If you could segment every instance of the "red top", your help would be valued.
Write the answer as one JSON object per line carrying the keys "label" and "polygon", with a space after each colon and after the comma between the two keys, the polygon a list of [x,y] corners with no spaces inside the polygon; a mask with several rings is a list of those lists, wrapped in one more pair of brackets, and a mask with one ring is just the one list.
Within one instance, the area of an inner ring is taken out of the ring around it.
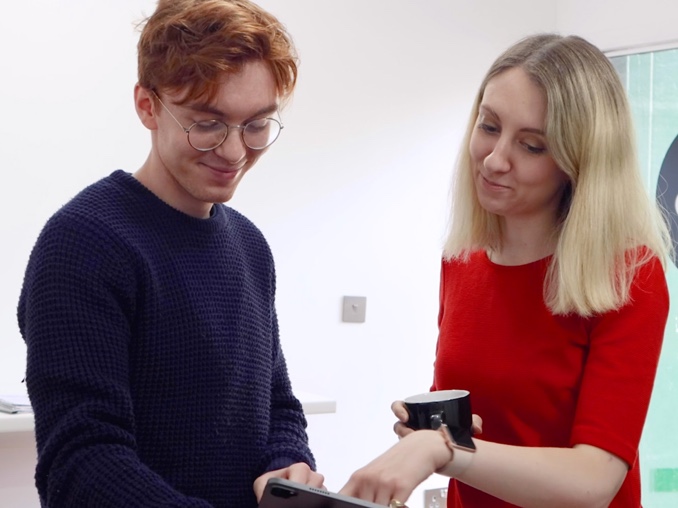
{"label": "red top", "polygon": [[[554,316],[544,304],[543,282],[549,258],[520,266],[504,266],[493,264],[484,252],[477,252],[465,263],[454,261],[442,263],[439,335],[432,390],[465,389],[470,390],[473,412],[484,418],[481,439],[518,446],[571,447],[576,444],[588,444],[611,452],[626,462],[630,468],[622,487],[609,507],[637,508],[641,506],[638,447],[649,404],[668,314],[668,292],[663,268],[657,259],[644,265],[637,274],[631,290],[632,302],[618,310],[587,319],[576,316]],[[448,507],[471,507],[488,508],[514,506],[452,479],[448,493]]]}

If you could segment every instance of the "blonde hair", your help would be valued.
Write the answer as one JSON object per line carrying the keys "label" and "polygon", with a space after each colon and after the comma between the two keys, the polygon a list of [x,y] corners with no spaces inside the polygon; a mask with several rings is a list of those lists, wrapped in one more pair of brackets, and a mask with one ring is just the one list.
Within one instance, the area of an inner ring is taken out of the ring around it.
{"label": "blonde hair", "polygon": [[650,198],[642,180],[635,147],[634,129],[626,94],[616,71],[608,59],[599,49],[580,37],[551,34],[539,34],[521,40],[498,57],[484,78],[476,97],[457,164],[449,231],[444,248],[444,258],[465,260],[475,250],[500,248],[502,241],[499,217],[484,210],[478,201],[472,176],[469,144],[485,89],[492,78],[509,69],[519,67],[543,90],[547,101],[546,138],[553,159],[569,180],[558,210],[555,252],[551,260],[544,283],[544,302],[554,314],[575,314],[587,316],[619,308],[629,301],[630,286],[639,267],[656,255],[664,265],[671,252],[671,241],[667,224],[656,202]]}

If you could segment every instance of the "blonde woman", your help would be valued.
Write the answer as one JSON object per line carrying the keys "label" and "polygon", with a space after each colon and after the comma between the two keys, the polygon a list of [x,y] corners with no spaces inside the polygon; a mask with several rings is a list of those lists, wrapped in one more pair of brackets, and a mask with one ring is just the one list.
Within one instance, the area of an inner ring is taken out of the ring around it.
{"label": "blonde woman", "polygon": [[448,498],[449,507],[641,506],[638,446],[650,400],[668,313],[668,295],[664,270],[670,251],[669,231],[655,203],[649,198],[641,180],[634,144],[634,133],[625,92],[612,65],[600,50],[579,37],[541,34],[521,40],[496,59],[479,88],[458,164],[451,221],[442,264],[439,334],[432,390],[468,388],[476,416],[475,454],[449,446],[442,432],[427,430],[413,432],[404,425],[408,415],[399,401],[393,404],[399,443],[353,475],[341,492],[385,504],[401,505],[419,483],[435,471],[451,477]]}

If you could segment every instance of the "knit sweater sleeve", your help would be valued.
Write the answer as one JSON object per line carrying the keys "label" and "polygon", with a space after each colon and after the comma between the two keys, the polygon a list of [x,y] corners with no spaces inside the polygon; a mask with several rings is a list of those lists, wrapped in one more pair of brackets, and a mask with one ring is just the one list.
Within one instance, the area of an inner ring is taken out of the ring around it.
{"label": "knit sweater sleeve", "polygon": [[134,410],[130,393],[128,357],[132,325],[127,317],[135,313],[133,266],[122,248],[102,229],[81,218],[77,220],[67,214],[57,214],[46,226],[34,248],[27,269],[18,309],[19,325],[27,346],[27,382],[36,419],[35,426],[39,452],[36,482],[43,505],[51,508],[72,507],[164,506],[205,508],[211,505],[205,501],[183,495],[141,462],[137,454]]}
{"label": "knit sweater sleeve", "polygon": [[[308,438],[305,430],[307,423],[300,403],[293,393],[282,349],[280,343],[276,310],[272,308],[274,343],[276,347],[274,351],[272,389],[271,398],[271,422],[267,449],[262,470],[267,472],[286,467],[295,463],[302,462],[308,464],[314,471],[316,467],[314,458],[308,444]],[[273,294],[275,292],[275,273],[272,277]]]}

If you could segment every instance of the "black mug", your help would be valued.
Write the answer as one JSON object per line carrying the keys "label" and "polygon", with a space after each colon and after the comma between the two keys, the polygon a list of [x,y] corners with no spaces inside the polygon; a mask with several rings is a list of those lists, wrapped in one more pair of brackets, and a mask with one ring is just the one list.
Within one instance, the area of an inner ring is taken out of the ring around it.
{"label": "black mug", "polygon": [[455,445],[475,451],[475,445],[472,439],[472,416],[470,394],[467,390],[443,390],[424,393],[408,397],[403,401],[409,415],[407,426],[415,430],[428,429],[437,430],[443,423],[448,427],[450,436]]}

